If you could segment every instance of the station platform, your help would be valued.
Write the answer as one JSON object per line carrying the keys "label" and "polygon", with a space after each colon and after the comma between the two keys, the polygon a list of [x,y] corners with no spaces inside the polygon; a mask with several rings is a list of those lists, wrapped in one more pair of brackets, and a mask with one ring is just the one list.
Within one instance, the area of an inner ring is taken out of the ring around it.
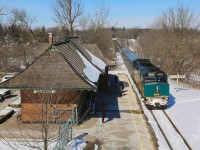
{"label": "station platform", "polygon": [[[157,142],[153,132],[147,121],[147,118],[146,118],[135,93],[132,87],[128,77],[126,74],[121,73],[116,75],[119,77],[117,83],[115,80],[114,75],[110,75],[109,78],[111,85],[109,91],[102,91],[98,92],[97,100],[95,102],[96,109],[95,110],[95,114],[89,117],[89,119],[73,129],[73,136],[77,136],[86,132],[87,134],[92,136],[102,142],[101,149],[104,150],[121,150],[125,149],[130,150],[152,150],[157,149]],[[102,106],[105,106],[106,112],[105,123],[102,123]],[[124,89],[120,88],[121,82],[123,82]]]}

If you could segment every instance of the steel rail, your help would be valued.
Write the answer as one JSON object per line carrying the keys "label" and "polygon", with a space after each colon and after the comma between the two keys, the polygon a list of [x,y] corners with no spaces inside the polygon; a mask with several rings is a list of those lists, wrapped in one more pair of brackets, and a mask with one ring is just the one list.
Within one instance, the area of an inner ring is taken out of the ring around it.
{"label": "steel rail", "polygon": [[[183,136],[176,126],[170,118],[165,111],[166,110],[159,110],[163,112],[166,117],[169,121],[171,125],[172,125],[174,129],[177,133],[179,136],[180,134],[180,136],[188,149],[191,150],[193,149],[191,147]],[[153,110],[149,110],[158,126],[158,128],[159,128],[167,143],[171,150],[173,150],[173,146],[170,144],[169,140],[165,134],[160,124],[158,119],[156,117],[153,112]]]}
{"label": "steel rail", "polygon": [[165,115],[168,119],[171,124],[176,131],[181,137],[188,148],[189,150],[193,150],[192,149],[186,140],[178,129],[168,115],[165,111],[166,110],[161,110],[163,111]]}
{"label": "steel rail", "polygon": [[173,149],[169,141],[164,133],[164,132],[159,123],[152,111],[153,110],[149,110],[153,117],[158,126],[158,127],[160,130],[167,143],[171,150],[173,150]]}

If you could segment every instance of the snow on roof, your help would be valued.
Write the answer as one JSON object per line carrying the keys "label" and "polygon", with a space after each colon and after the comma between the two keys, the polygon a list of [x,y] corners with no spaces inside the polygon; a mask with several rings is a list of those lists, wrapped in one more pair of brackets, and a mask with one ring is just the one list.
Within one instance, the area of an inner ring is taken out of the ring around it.
{"label": "snow on roof", "polygon": [[84,65],[85,63],[86,68],[83,69],[83,71],[89,80],[93,82],[97,82],[99,78],[99,76],[101,73],[98,69],[93,66],[81,53],[77,50],[77,52],[83,61]]}
{"label": "snow on roof", "polygon": [[85,48],[86,51],[88,52],[92,59],[92,63],[100,68],[100,69],[105,70],[106,65],[107,66],[102,60],[95,56],[91,53]]}

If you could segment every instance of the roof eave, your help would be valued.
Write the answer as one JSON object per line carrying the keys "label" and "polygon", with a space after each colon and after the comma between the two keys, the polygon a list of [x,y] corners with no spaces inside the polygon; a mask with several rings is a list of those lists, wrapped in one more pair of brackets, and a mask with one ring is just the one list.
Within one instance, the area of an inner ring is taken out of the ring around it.
{"label": "roof eave", "polygon": [[77,90],[88,91],[92,91],[90,90],[94,91],[97,91],[99,89],[95,88],[37,88],[23,87],[0,87],[0,89],[9,89],[13,90],[11,89],[20,90],[57,90],[55,91],[62,90]]}

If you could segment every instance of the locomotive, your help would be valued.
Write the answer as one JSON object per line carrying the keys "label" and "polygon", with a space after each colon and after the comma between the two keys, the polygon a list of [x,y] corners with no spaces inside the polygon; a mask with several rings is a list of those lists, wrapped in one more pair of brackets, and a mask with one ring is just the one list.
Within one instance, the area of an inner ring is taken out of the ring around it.
{"label": "locomotive", "polygon": [[122,53],[127,67],[130,72],[130,73],[138,88],[143,100],[148,109],[155,108],[166,108],[168,104],[169,94],[169,85],[167,79],[167,74],[159,68],[150,62],[150,60],[146,59],[142,59],[134,52],[127,48],[122,48]]}

